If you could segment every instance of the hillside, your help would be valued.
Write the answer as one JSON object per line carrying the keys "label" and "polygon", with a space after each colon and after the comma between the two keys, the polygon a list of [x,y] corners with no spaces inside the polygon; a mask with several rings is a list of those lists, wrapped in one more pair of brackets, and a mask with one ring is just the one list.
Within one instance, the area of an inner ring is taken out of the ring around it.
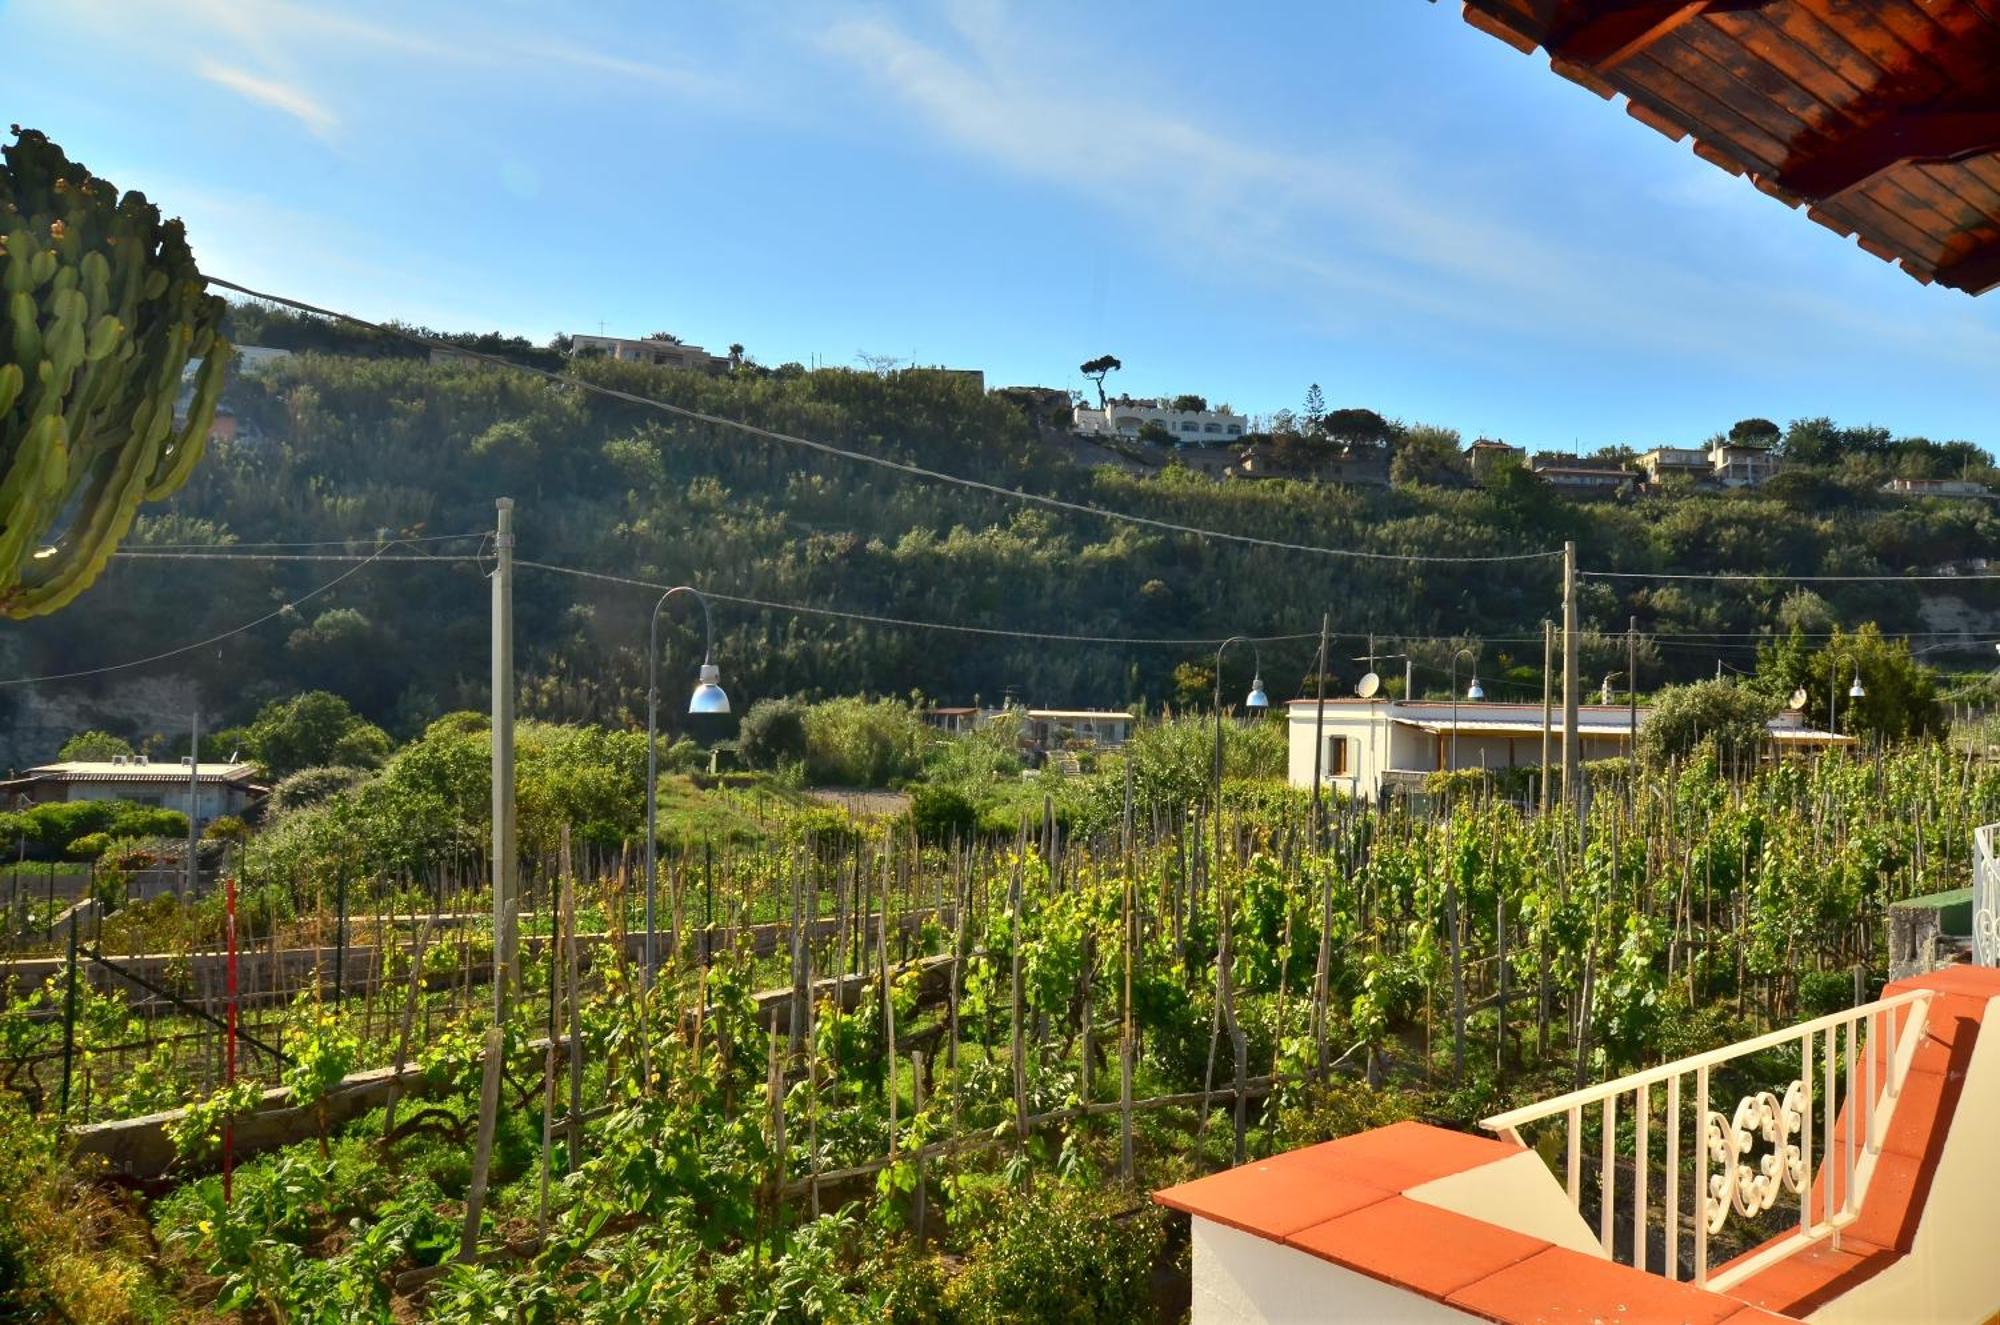
{"label": "hillside", "polygon": [[[1405,566],[1222,543],[1014,503],[671,418],[498,369],[305,353],[244,376],[228,392],[240,436],[217,446],[173,504],[144,520],[132,547],[336,541],[371,532],[432,536],[489,530],[495,495],[515,497],[523,558],[781,602],[1011,630],[1170,638],[1313,633],[1324,610],[1341,636],[1335,680],[1351,683],[1365,635],[1482,639],[1484,674],[1540,667],[1540,620],[1558,613],[1555,562]],[[1354,490],[1294,483],[1217,483],[1172,469],[1149,478],[1069,466],[1010,405],[943,374],[784,370],[719,378],[598,362],[581,371],[633,392],[997,483],[1261,538],[1378,552],[1485,555],[1556,547],[1575,537],[1584,567],[1634,571],[1864,574],[2000,554],[2000,523],[1986,503],[1897,503],[1877,495],[1865,465],[1804,470],[1762,495],[1694,494],[1619,504],[1573,504],[1521,474],[1487,488]],[[373,565],[279,619],[164,666],[4,693],[7,762],[46,757],[49,738],[88,723],[138,732],[185,729],[184,698],[198,685],[209,726],[243,720],[262,700],[311,687],[332,688],[400,735],[442,711],[485,704],[488,594],[479,565]],[[1082,645],[883,627],[718,603],[718,661],[738,702],[776,693],[913,692],[960,703],[1012,689],[1034,703],[1107,705],[1175,700],[1177,665],[1204,662],[1202,648]],[[139,657],[227,631],[342,573],[344,564],[126,559],[69,612],[13,628],[0,646],[12,676],[74,671]],[[1663,638],[1648,646],[1645,683],[1713,674],[1715,645],[1670,636],[1876,620],[1889,632],[1993,625],[1990,587],[1839,585],[1784,606],[1784,586],[1598,579],[1585,585],[1585,623],[1621,632],[1629,615]],[[647,590],[523,569],[517,590],[523,710],[537,716],[622,722],[643,714]],[[1297,694],[1315,646],[1304,640],[1264,646],[1264,669],[1275,699]],[[671,697],[696,660],[698,622],[684,604],[672,609],[665,687]],[[1593,643],[1586,674],[1623,667],[1623,641]],[[420,545],[423,551],[475,552],[477,541]],[[1753,657],[1738,638],[1723,657],[1747,668]],[[1414,650],[1442,665],[1449,646]]]}

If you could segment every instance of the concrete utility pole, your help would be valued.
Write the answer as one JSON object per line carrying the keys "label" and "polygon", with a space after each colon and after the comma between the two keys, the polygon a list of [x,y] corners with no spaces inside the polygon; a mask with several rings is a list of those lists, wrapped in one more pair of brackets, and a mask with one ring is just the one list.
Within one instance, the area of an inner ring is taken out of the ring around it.
{"label": "concrete utility pole", "polygon": [[1312,800],[1312,813],[1311,818],[1316,843],[1323,826],[1322,809],[1322,775],[1324,751],[1324,721],[1325,683],[1329,644],[1330,614],[1323,614],[1317,669]]}
{"label": "concrete utility pole", "polygon": [[190,770],[188,806],[188,832],[186,869],[187,885],[187,900],[191,903],[198,896],[198,875],[199,745],[200,719],[198,692],[191,714]]}
{"label": "concrete utility pole", "polygon": [[1562,788],[1564,797],[1581,806],[1580,788],[1577,779],[1579,755],[1578,712],[1580,696],[1580,669],[1578,657],[1578,610],[1576,598],[1576,545],[1573,539],[1564,543],[1562,608],[1563,612],[1563,699]]}
{"label": "concrete utility pole", "polygon": [[506,1021],[516,965],[515,897],[518,865],[515,793],[514,727],[515,709],[513,650],[512,583],[514,541],[511,498],[498,498],[495,542],[496,564],[492,574],[491,739],[492,809],[492,874],[494,918],[494,1025]]}
{"label": "concrete utility pole", "polygon": [[1542,624],[1544,650],[1541,747],[1541,779],[1539,791],[1539,810],[1546,814],[1550,803],[1551,748],[1553,723],[1554,631],[1553,623],[1545,618]]}
{"label": "concrete utility pole", "polygon": [[1636,741],[1638,722],[1636,652],[1637,619],[1636,615],[1628,617],[1628,665],[1627,669],[1628,687],[1628,753],[1636,757]]}

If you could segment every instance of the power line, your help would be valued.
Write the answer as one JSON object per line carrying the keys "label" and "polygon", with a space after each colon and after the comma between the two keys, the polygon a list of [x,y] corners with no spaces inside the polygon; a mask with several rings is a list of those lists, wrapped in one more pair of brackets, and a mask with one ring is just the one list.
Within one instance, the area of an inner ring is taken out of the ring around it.
{"label": "power line", "polygon": [[1543,560],[1562,556],[1560,551],[1460,556],[1383,553],[1309,545],[1209,529],[1018,490],[771,429],[588,381],[572,375],[517,362],[501,356],[424,338],[408,330],[258,290],[210,275],[207,282],[260,300],[346,322],[428,348],[448,347],[453,353],[631,404],[648,407],[711,426],[733,429],[768,440],[951,485],[982,491],[999,497],[1175,533],[1310,554],[1384,562],[1470,564]]}
{"label": "power line", "polygon": [[[379,555],[360,559],[358,564],[316,587],[288,600],[277,608],[243,624],[196,642],[141,658],[99,667],[63,673],[0,680],[0,687],[24,685],[84,678],[153,664],[217,644],[256,628],[291,611],[299,605],[327,592],[383,557]],[[419,560],[433,560],[429,558],[413,558]]]}
{"label": "power line", "polygon": [[1776,572],[1757,573],[1739,572],[1694,573],[1688,572],[1623,572],[1579,569],[1576,573],[1579,578],[1695,581],[1699,580],[1750,581],[1780,580],[1801,583],[1884,583],[1963,582],[2000,579],[2000,574],[1950,574],[1804,575]]}
{"label": "power line", "polygon": [[[1185,638],[1102,636],[1017,630],[905,618],[786,603],[701,589],[700,594],[714,601],[767,610],[826,617],[869,624],[1034,641],[1133,646],[1214,647],[1225,637]],[[517,558],[515,566],[618,585],[661,592],[669,588],[668,584]],[[1318,631],[1289,634],[1241,637],[1249,643],[1276,643],[1318,638]]]}
{"label": "power line", "polygon": [[329,540],[293,542],[157,543],[138,543],[131,551],[157,550],[166,551],[285,549],[324,547],[351,547],[357,544],[377,544],[384,545],[431,543],[490,538],[491,530],[446,535],[400,536],[384,540],[373,535]]}

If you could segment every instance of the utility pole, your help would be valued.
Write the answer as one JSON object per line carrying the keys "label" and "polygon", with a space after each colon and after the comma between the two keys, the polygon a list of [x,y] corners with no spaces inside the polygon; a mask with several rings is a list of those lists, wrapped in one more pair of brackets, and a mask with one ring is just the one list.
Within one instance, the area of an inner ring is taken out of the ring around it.
{"label": "utility pole", "polygon": [[1414,683],[1414,661],[1406,656],[1405,661],[1405,683],[1404,698],[1405,702],[1413,702],[1416,698]]}
{"label": "utility pole", "polygon": [[1554,635],[1553,623],[1545,617],[1542,623],[1544,649],[1541,748],[1541,779],[1539,791],[1539,810],[1546,815],[1550,802],[1551,749],[1553,722]]}
{"label": "utility pole", "polygon": [[1636,642],[1637,618],[1635,614],[1628,618],[1627,676],[1628,680],[1628,753],[1636,758],[1636,741],[1638,722],[1636,656]]}
{"label": "utility pole", "polygon": [[1330,613],[1323,613],[1317,669],[1311,821],[1316,844],[1322,829],[1322,773],[1325,750],[1323,737],[1326,669],[1329,645]]}
{"label": "utility pole", "polygon": [[191,716],[190,765],[188,803],[188,831],[186,872],[187,888],[186,895],[189,905],[197,899],[199,875],[198,876],[199,746],[200,718],[198,689]]}
{"label": "utility pole", "polygon": [[494,918],[494,1026],[506,1021],[515,966],[516,941],[514,907],[518,863],[515,811],[514,692],[512,586],[514,540],[511,498],[498,498],[495,541],[496,563],[492,576],[492,616],[491,671],[492,875]]}
{"label": "utility pole", "polygon": [[1580,788],[1577,779],[1579,754],[1578,715],[1580,692],[1580,671],[1578,655],[1578,610],[1576,598],[1576,543],[1568,539],[1564,545],[1562,606],[1563,610],[1563,678],[1562,792],[1566,800],[1573,800],[1581,810]]}

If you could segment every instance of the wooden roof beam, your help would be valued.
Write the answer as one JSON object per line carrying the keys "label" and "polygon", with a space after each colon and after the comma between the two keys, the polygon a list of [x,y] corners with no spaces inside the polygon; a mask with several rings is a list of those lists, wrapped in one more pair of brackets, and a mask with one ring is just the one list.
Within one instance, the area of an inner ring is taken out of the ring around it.
{"label": "wooden roof beam", "polygon": [[1563,26],[1551,25],[1544,44],[1554,58],[1605,73],[1639,55],[1683,25],[1709,14],[1748,12],[1761,9],[1776,0],[1617,0],[1609,5],[1585,2],[1576,6],[1577,17]]}
{"label": "wooden roof beam", "polygon": [[2000,240],[1988,240],[1983,245],[1956,259],[1937,268],[1933,274],[1937,283],[1975,296],[2000,287]]}
{"label": "wooden roof beam", "polygon": [[1907,163],[1947,163],[2000,151],[2000,110],[1914,112],[1902,112],[1844,139],[1826,151],[1789,164],[1776,179],[1783,189],[1814,199],[1828,199],[1867,183],[1889,169]]}

